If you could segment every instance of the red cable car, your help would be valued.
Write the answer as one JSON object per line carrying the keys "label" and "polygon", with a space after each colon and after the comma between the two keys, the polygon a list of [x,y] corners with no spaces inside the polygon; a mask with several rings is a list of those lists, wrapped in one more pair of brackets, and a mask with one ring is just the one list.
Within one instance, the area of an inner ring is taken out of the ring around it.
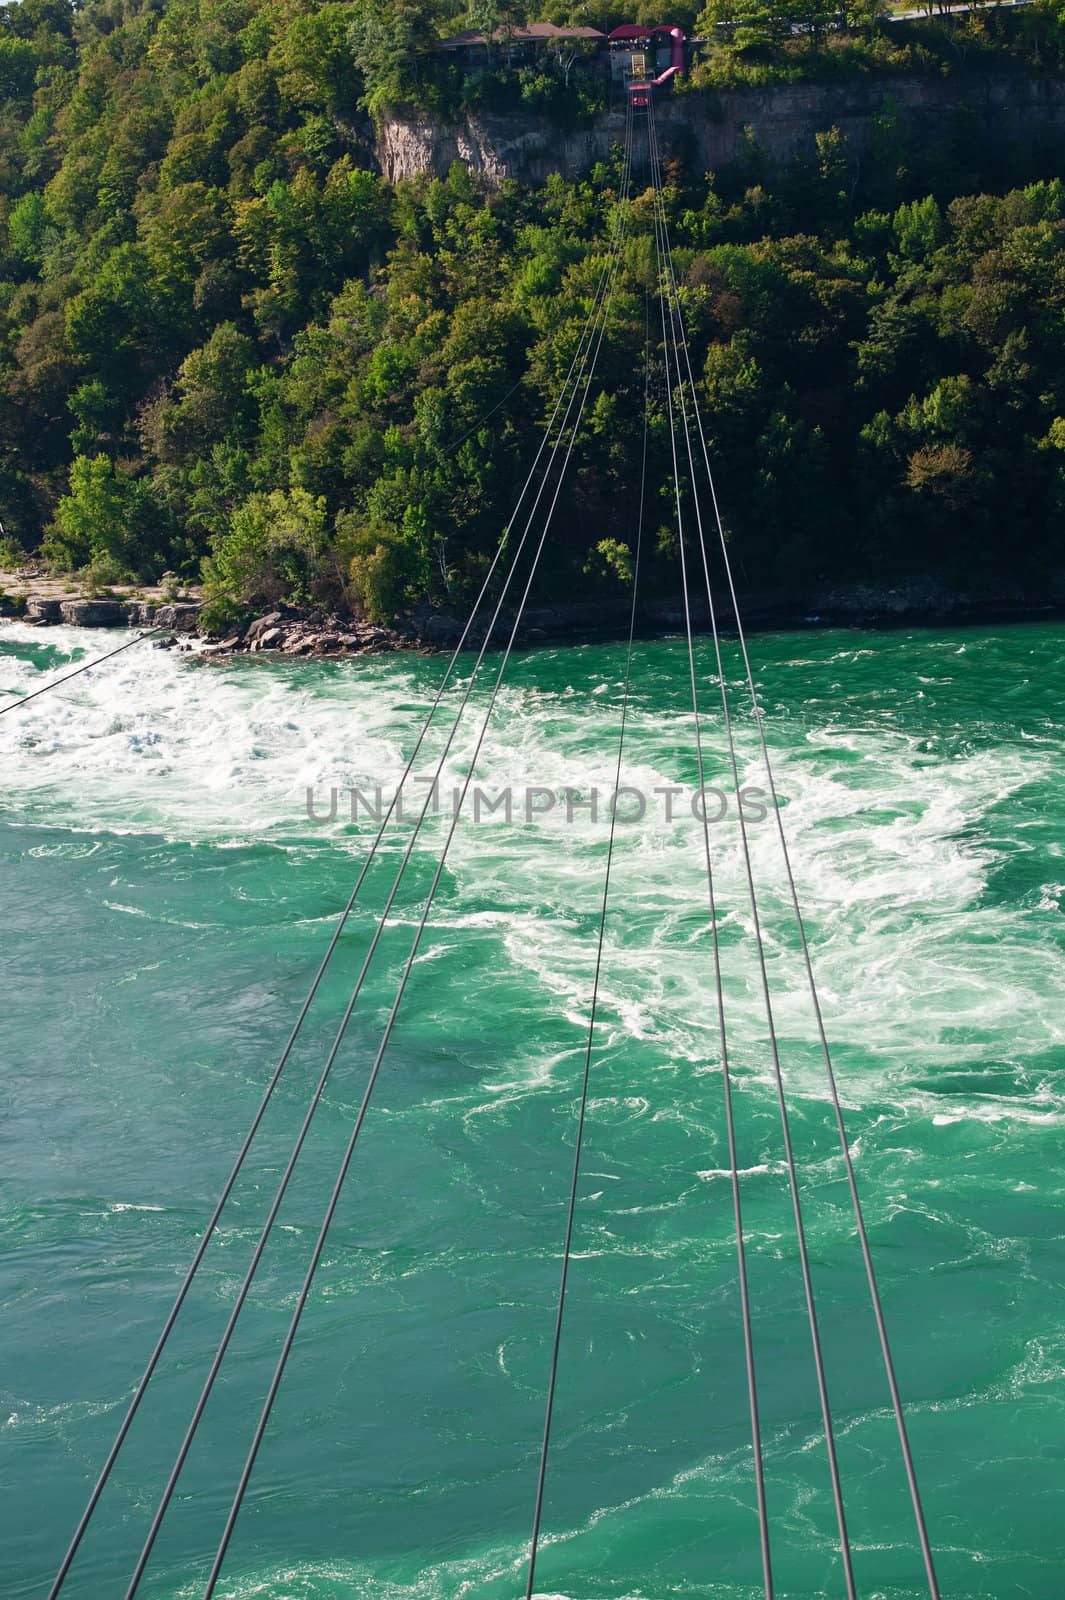
{"label": "red cable car", "polygon": [[[654,91],[685,72],[685,36],[682,28],[666,25],[650,28],[629,24],[615,29],[608,37],[611,49],[619,49],[627,55],[632,76],[628,84],[631,106],[646,109]],[[661,61],[655,62],[653,51],[658,41],[668,44],[670,51],[670,64],[653,76]]]}

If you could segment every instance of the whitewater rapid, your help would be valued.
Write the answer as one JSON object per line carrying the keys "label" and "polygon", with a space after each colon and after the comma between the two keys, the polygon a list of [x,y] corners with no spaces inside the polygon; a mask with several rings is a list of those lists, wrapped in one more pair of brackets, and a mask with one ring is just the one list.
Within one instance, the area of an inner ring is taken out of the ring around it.
{"label": "whitewater rapid", "polygon": [[[376,830],[343,796],[396,785],[446,662],[409,653],[334,663],[211,661],[145,644],[0,719],[0,838],[14,924],[7,1108],[19,1135],[2,1222],[19,1249],[5,1293],[15,1355],[0,1444],[28,1462],[13,1596],[35,1594],[217,1184]],[[1051,1595],[1055,1541],[1039,1535],[1060,1474],[1019,1506],[1011,1464],[1041,1453],[1062,1421],[1065,1328],[1056,1305],[1065,1059],[1063,712],[1053,689],[1059,648],[1052,628],[937,634],[807,634],[755,639],[752,650],[779,794],[937,1545],[954,1596]],[[503,1600],[519,1584],[574,1103],[587,1023],[608,826],[563,799],[612,788],[625,650],[602,645],[531,651],[513,659],[477,768],[477,784],[516,795],[515,814],[460,818],[348,1205],[321,1272],[291,1385],[291,1420],[269,1451],[227,1594],[285,1600]],[[737,1600],[757,1592],[702,837],[686,798],[698,781],[683,642],[638,644],[622,782],[650,800],[644,817],[618,827],[581,1195],[562,1429],[546,1531],[542,1593],[579,1600],[698,1595]],[[919,1595],[919,1575],[776,828],[769,816],[748,829],[865,1594]],[[733,808],[711,831],[739,1136],[783,1595],[835,1593],[833,1545],[742,854]],[[168,1436],[238,1279],[319,1044],[326,1040],[411,830],[392,824],[249,1192],[208,1263],[184,1358],[161,1386],[155,1427],[72,1596],[106,1593],[146,1514]],[[381,1028],[450,819],[446,804],[426,824],[340,1071],[219,1410],[223,1436],[239,1442],[292,1296],[326,1179],[362,1090],[357,1066]],[[204,1458],[148,1596],[192,1596],[237,1444]],[[0,704],[107,647],[106,633],[0,625]],[[708,784],[731,788],[708,645],[699,646]],[[765,789],[759,742],[732,651],[728,662],[743,785]],[[495,670],[478,684],[441,776],[443,795],[464,780]],[[431,776],[472,662],[463,662],[413,772]],[[533,789],[556,803],[526,822],[521,798]],[[32,1509],[58,1480],[58,1508],[34,1522]],[[682,790],[672,821],[655,795]],[[34,1309],[42,1281],[60,1316]]]}
{"label": "whitewater rapid", "polygon": [[[769,721],[770,748],[823,1000],[836,1042],[863,1047],[879,1094],[912,1100],[897,1059],[917,1036],[923,1061],[979,1062],[990,1054],[980,1035],[1008,1031],[1017,1052],[1062,1044],[1064,962],[1057,944],[1031,941],[1032,922],[1057,915],[1065,883],[1050,878],[1016,906],[985,903],[985,888],[1012,843],[987,828],[1020,792],[1054,775],[1055,741],[1033,732],[1011,749],[931,738],[826,696]],[[68,830],[148,833],[223,848],[259,841],[302,854],[333,847],[351,851],[354,871],[377,828],[365,804],[353,826],[349,794],[394,793],[444,668],[443,658],[385,657],[318,667],[211,662],[146,645],[0,721],[1,815],[18,824],[61,824]],[[566,681],[547,689],[537,682],[536,655],[518,659],[500,697],[475,775],[489,796],[514,791],[515,821],[484,811],[474,826],[470,798],[447,857],[453,892],[433,923],[456,934],[486,928],[576,1023],[586,1014],[590,991],[587,927],[600,895],[621,681],[586,671],[589,651],[542,653],[571,663]],[[637,693],[629,720],[623,781],[648,798],[646,817],[617,829],[614,906],[628,927],[607,962],[604,1017],[610,1029],[651,1039],[692,1060],[707,1052],[706,963],[687,955],[706,930],[702,830],[687,801],[695,786],[693,718],[680,684],[662,708],[656,685]],[[767,905],[768,950],[777,1018],[787,1037],[813,1043],[813,1019],[790,916],[776,830],[770,818],[749,828],[757,886]],[[751,919],[734,806],[712,831],[731,1010],[744,1043],[764,1034],[760,995],[751,978]],[[38,684],[41,646],[54,662],[98,653],[107,636],[92,630],[38,630],[10,622],[0,631],[2,689],[23,694]],[[435,860],[450,820],[450,798],[464,779],[494,671],[485,669],[440,777],[442,807],[426,821],[416,849]],[[739,725],[742,782],[763,794],[765,772],[738,670],[731,686]],[[1042,1085],[1023,1105],[969,1100],[935,1115],[1057,1115],[1062,1102]],[[708,783],[732,796],[710,674],[703,701]],[[414,777],[431,778],[467,677],[464,663],[414,766]],[[391,824],[383,853],[397,865],[426,789],[409,782],[408,822]],[[967,646],[928,641],[943,689]],[[553,811],[524,822],[524,797],[533,788],[558,795]],[[585,796],[594,787],[601,797],[597,823],[579,805],[567,821],[563,795]],[[845,648],[829,658],[844,693],[846,668],[872,652]],[[670,785],[685,787],[670,823],[658,794]],[[817,1095],[819,1068],[814,1060],[795,1086]],[[335,822],[308,821],[327,816],[331,792],[340,794]],[[959,1015],[975,1037],[957,1038]]]}

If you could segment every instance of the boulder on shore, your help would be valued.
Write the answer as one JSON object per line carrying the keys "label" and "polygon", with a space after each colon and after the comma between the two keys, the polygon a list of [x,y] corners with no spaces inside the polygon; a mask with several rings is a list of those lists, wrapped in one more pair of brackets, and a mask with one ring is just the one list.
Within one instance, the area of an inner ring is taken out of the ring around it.
{"label": "boulder on shore", "polygon": [[167,628],[176,632],[187,633],[195,631],[201,606],[199,602],[183,602],[160,606],[155,613],[153,625],[160,628]]}
{"label": "boulder on shore", "polygon": [[262,635],[269,630],[275,629],[282,619],[282,613],[276,610],[257,618],[248,625],[244,635],[246,646],[251,648],[256,642],[261,640]]}
{"label": "boulder on shore", "polygon": [[73,626],[90,627],[122,626],[129,621],[129,608],[125,602],[114,600],[65,600],[60,603],[60,612],[63,622]]}

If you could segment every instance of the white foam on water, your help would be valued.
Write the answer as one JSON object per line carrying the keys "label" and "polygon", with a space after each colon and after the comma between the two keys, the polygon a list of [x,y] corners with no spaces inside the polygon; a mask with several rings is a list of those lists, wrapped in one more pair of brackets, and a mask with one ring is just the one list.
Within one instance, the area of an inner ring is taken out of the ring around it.
{"label": "white foam on water", "polygon": [[[809,715],[768,721],[777,785],[832,1043],[862,1051],[862,1083],[842,1090],[914,1109],[906,1079],[946,1062],[990,1062],[1005,1035],[1019,1057],[1065,1039],[1065,959],[1055,940],[1032,938],[1032,918],[1058,909],[1060,885],[1048,882],[1037,904],[1010,908],[983,900],[1005,848],[992,824],[996,809],[1054,768],[1052,749],[1018,744],[929,753],[929,742],[862,714],[843,724],[838,701],[825,722]],[[211,666],[145,644],[0,720],[4,819],[76,830],[145,832],[221,846],[262,839],[292,850],[336,846],[361,855],[375,828],[364,816],[354,831],[343,807],[332,825],[308,824],[305,791],[390,786],[400,774],[444,664],[411,657],[361,658],[333,669],[248,662]],[[683,800],[670,823],[655,789],[694,783],[692,714],[644,704],[636,697],[629,718],[623,781],[648,797],[645,816],[618,826],[599,1011],[599,1051],[633,1038],[694,1073],[719,1066],[702,827]],[[496,940],[510,969],[530,977],[575,1029],[587,1024],[607,834],[606,818],[568,820],[563,800],[533,822],[462,815],[449,853],[446,889],[434,909],[423,959],[444,959],[453,934]],[[510,787],[520,815],[527,787],[609,796],[613,782],[619,704],[611,679],[575,689],[505,684],[478,763],[477,783],[492,793]],[[788,1047],[791,1092],[819,1097],[827,1090],[772,816],[748,828],[777,1028]],[[733,814],[710,828],[729,1030],[739,1067],[765,1074],[765,1024],[740,836]],[[1065,1102],[1046,1089],[988,1104],[933,1101],[938,1118],[1057,1117]],[[99,652],[111,637],[91,630],[36,630],[15,622],[0,633],[7,643]],[[485,690],[478,686],[443,773],[443,795],[463,781],[480,728]],[[741,782],[766,788],[755,729],[737,712]],[[706,712],[706,782],[731,789],[717,721]],[[37,669],[9,654],[3,659],[5,688],[27,692],[41,680]],[[430,817],[416,851],[433,862],[451,819]],[[529,1055],[517,1077],[530,1090],[551,1082],[551,1066]],[[414,767],[428,775],[445,736],[445,719]],[[389,860],[396,863],[410,823],[390,833]],[[490,1092],[510,1093],[516,1065],[510,1061]],[[116,898],[114,908],[135,917],[140,909]]]}
{"label": "white foam on water", "polygon": [[[395,702],[413,692],[409,673],[391,662],[384,685],[377,664],[337,672],[333,681],[308,686],[307,674],[276,666],[258,670],[248,662],[220,668],[176,651],[160,652],[147,643],[97,667],[0,720],[0,757],[6,773],[2,805],[7,819],[83,829],[162,833],[165,837],[226,843],[276,834],[316,837],[306,815],[306,789],[327,787],[324,779],[356,787],[400,770],[400,750],[410,719],[395,715]],[[106,648],[112,636],[104,631],[49,629],[48,641],[90,657]],[[27,663],[3,657],[4,688],[24,693],[40,686],[43,675]],[[43,635],[26,624],[5,624],[0,642],[39,645]]]}

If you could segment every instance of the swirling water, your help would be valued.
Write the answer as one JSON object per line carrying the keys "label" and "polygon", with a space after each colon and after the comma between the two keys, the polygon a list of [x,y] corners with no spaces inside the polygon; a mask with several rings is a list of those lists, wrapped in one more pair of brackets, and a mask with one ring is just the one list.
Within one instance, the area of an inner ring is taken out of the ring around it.
{"label": "swirling water", "polygon": [[[204,663],[144,647],[0,720],[3,941],[0,1446],[6,1544],[0,1590],[11,1599],[43,1595],[374,831],[366,816],[310,822],[305,792],[395,782],[444,666],[439,658],[381,657],[340,664]],[[756,638],[753,655],[944,1594],[968,1600],[1061,1594],[1065,1324],[1061,1133],[1065,1122],[1065,725],[1058,630],[1036,625],[943,633],[807,633]],[[605,854],[606,820],[560,806],[526,824],[523,786],[611,790],[625,649],[601,645],[532,651],[513,660],[477,773],[519,795],[517,816],[463,817],[218,1593],[271,1600],[505,1600],[522,1594]],[[620,826],[537,1593],[579,1600],[741,1599],[761,1593],[701,832],[682,799],[668,823],[657,788],[697,781],[684,644],[662,639],[637,645],[624,781],[651,796],[645,817]],[[730,814],[712,828],[778,1594],[834,1597],[843,1586],[738,835]],[[750,829],[860,1594],[921,1596],[921,1565],[774,828],[769,819]],[[159,1600],[198,1596],[448,823],[444,814],[427,825],[140,1594]],[[391,829],[65,1591],[73,1600],[120,1595],[411,826]],[[0,692],[22,692],[105,636],[10,625],[0,631]],[[708,645],[700,644],[709,782],[728,786]],[[743,777],[759,783],[758,746],[730,652]],[[462,774],[488,692],[478,685],[447,774]],[[415,769],[430,773],[442,730]]]}

